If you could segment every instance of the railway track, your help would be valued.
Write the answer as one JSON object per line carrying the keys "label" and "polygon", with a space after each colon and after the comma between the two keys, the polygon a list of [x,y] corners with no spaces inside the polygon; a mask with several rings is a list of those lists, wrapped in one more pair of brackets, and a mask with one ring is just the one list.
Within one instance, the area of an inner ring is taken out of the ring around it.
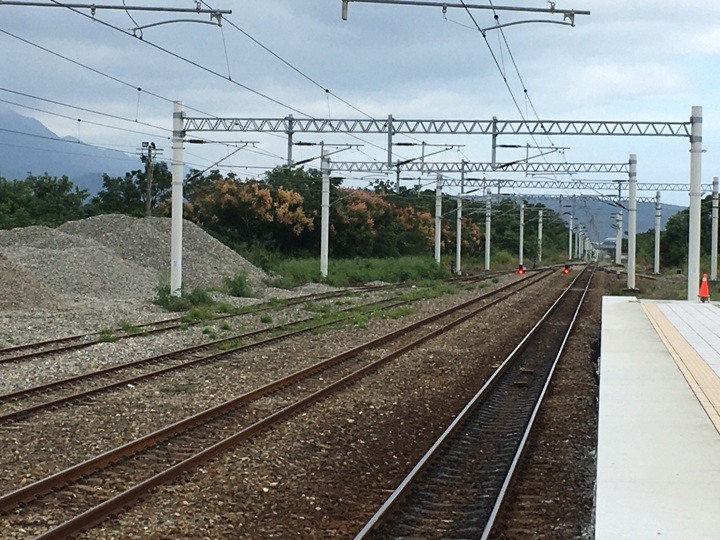
{"label": "railway track", "polygon": [[402,538],[489,538],[538,411],[556,366],[590,284],[594,269],[586,268],[564,292],[474,397],[357,535],[354,540]]}
{"label": "railway track", "polygon": [[[109,515],[119,512],[145,496],[148,490],[168,482],[184,472],[190,470],[315,402],[342,389],[412,349],[456,326],[523,289],[538,283],[552,274],[552,270],[547,270],[487,293],[323,361],[136,440],[0,497],[0,512],[5,514],[7,523],[41,534],[37,538],[65,538],[102,521]],[[378,358],[377,347],[382,347],[386,352]],[[246,426],[238,432],[236,426]],[[43,527],[51,529],[42,533]]]}
{"label": "railway track", "polygon": [[305,295],[284,300],[267,302],[239,309],[229,313],[220,314],[212,318],[195,321],[187,321],[185,316],[175,317],[154,322],[115,328],[108,332],[101,331],[84,334],[80,334],[8,347],[0,348],[0,364],[22,361],[88,347],[110,339],[115,341],[138,336],[165,332],[183,328],[188,326],[223,320],[247,315],[260,313],[273,309],[289,307],[309,302],[326,300],[366,292],[395,289],[401,287],[396,284],[358,287],[352,289]]}
{"label": "railway track", "polygon": [[[412,302],[408,300],[389,298],[347,308],[338,312],[339,316],[328,317],[310,317],[263,329],[229,336],[198,345],[120,364],[114,366],[0,395],[0,426],[26,419],[32,415],[44,411],[53,410],[65,405],[83,400],[99,394],[129,385],[135,385],[143,381],[179,370],[192,368],[205,363],[231,359],[233,355],[347,321],[355,314],[395,308]],[[475,277],[463,277],[454,281],[470,284],[487,279],[489,276]],[[53,349],[45,354],[55,354],[58,349]],[[246,342],[252,339],[257,339],[251,343]],[[40,352],[32,352],[36,357]]]}
{"label": "railway track", "polygon": [[[409,300],[382,299],[378,301],[341,310],[350,314],[326,318],[311,317],[255,331],[237,334],[198,345],[137,360],[45,384],[0,395],[0,425],[27,419],[31,415],[50,410],[125,386],[132,385],[179,370],[192,368],[205,363],[232,359],[233,355],[326,327],[342,323],[357,313],[366,313],[383,309],[390,309],[407,304]],[[261,338],[256,341],[246,344],[247,340]]]}
{"label": "railway track", "polygon": [[[350,289],[305,295],[282,300],[275,300],[237,309],[230,313],[219,314],[212,318],[195,321],[188,321],[185,316],[174,317],[153,322],[114,328],[110,330],[75,335],[0,348],[0,364],[23,361],[89,347],[110,339],[116,341],[141,335],[147,335],[165,332],[199,324],[205,324],[242,316],[260,313],[273,309],[290,307],[308,302],[320,301],[369,292],[391,290],[402,288],[404,284],[387,284],[385,285],[361,286]],[[480,275],[472,275],[449,278],[446,282],[453,284],[467,284],[489,279],[505,274],[504,272],[491,272]]]}

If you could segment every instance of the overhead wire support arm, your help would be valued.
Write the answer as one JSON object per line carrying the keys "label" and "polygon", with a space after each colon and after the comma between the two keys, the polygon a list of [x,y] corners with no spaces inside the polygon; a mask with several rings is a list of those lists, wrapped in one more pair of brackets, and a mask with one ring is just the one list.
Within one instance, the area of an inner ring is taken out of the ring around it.
{"label": "overhead wire support arm", "polygon": [[342,19],[347,20],[349,2],[380,4],[386,4],[410,6],[439,7],[444,11],[449,8],[470,9],[532,13],[563,14],[565,18],[569,18],[573,24],[575,15],[590,15],[591,12],[586,10],[577,10],[556,8],[553,1],[550,8],[543,8],[512,6],[503,6],[484,4],[477,4],[437,2],[414,0],[342,0]]}
{"label": "overhead wire support arm", "polygon": [[45,7],[83,9],[89,9],[93,15],[98,10],[142,11],[149,12],[163,12],[184,13],[207,14],[215,16],[232,14],[232,10],[224,10],[200,8],[186,8],[159,6],[137,6],[90,4],[55,2],[41,2],[29,1],[7,0],[0,0],[0,6]]}

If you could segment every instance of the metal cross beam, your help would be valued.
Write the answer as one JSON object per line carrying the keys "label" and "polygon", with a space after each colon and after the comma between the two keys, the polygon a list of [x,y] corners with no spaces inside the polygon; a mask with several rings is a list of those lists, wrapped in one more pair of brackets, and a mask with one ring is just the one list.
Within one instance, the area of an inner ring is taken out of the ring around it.
{"label": "metal cross beam", "polygon": [[283,118],[216,118],[184,117],[184,132],[218,131],[284,133],[352,133],[375,134],[444,134],[467,135],[473,134],[496,135],[575,135],[691,137],[691,122],[583,121],[543,120],[535,121],[513,120],[447,120],[393,119],[391,115],[386,119],[299,119],[290,116]]}
{"label": "metal cross beam", "polygon": [[[613,203],[615,202],[626,203],[630,200],[626,198],[617,199],[619,198],[615,195],[591,194],[569,195],[555,195],[533,194],[519,194],[515,195],[511,194],[500,194],[500,196],[515,197],[528,200],[535,199],[547,199],[567,201],[578,200],[594,200]],[[646,203],[655,203],[657,199],[654,195],[653,197],[637,197],[635,201]]]}
{"label": "metal cross beam", "polygon": [[[486,188],[543,189],[578,190],[583,189],[603,191],[602,190],[617,192],[619,185],[627,184],[627,180],[607,181],[582,180],[570,181],[546,180],[514,180],[492,179],[479,179],[465,178],[463,183],[465,187]],[[689,185],[662,183],[637,183],[637,191],[668,191],[676,192],[689,191]],[[457,187],[461,186],[461,181],[456,179],[443,179],[443,185]],[[701,186],[703,191],[712,192],[712,184],[705,184]]]}
{"label": "metal cross beam", "polygon": [[403,171],[436,173],[487,172],[498,170],[509,172],[523,172],[531,174],[542,173],[561,173],[565,174],[588,173],[628,173],[628,163],[554,163],[515,161],[510,163],[497,165],[487,162],[422,162],[419,157],[417,160],[408,162],[389,168],[385,162],[331,162],[331,168],[335,171],[374,173],[395,172],[398,168]]}

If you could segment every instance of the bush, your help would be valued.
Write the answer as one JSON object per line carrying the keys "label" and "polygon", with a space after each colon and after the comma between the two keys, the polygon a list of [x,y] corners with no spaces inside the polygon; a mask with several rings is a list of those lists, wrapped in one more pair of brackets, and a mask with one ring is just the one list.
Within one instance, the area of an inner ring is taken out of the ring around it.
{"label": "bush", "polygon": [[155,297],[153,303],[166,309],[173,312],[186,311],[196,307],[213,305],[214,303],[209,293],[205,290],[200,288],[195,288],[187,294],[181,289],[181,296],[175,296],[171,294],[170,285],[161,285],[157,288]]}
{"label": "bush", "polygon": [[222,280],[229,294],[236,297],[253,297],[253,293],[251,285],[249,281],[247,270],[241,270],[232,277],[223,277]]}

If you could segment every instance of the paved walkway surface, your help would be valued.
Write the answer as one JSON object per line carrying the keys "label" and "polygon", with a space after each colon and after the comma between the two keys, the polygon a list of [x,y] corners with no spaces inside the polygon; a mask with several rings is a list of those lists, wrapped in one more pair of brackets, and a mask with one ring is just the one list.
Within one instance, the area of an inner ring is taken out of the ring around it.
{"label": "paved walkway surface", "polygon": [[601,540],[630,539],[720,539],[720,309],[717,305],[686,302],[639,301],[628,297],[605,297],[603,301],[601,350],[597,485],[596,490],[596,538]]}

